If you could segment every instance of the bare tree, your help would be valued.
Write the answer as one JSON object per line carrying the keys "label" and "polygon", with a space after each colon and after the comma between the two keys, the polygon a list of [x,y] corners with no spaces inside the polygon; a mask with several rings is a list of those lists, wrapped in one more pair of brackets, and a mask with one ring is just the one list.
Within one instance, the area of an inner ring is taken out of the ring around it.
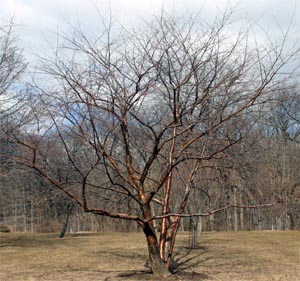
{"label": "bare tree", "polygon": [[[0,151],[1,156],[0,159],[0,183],[1,205],[5,206],[12,194],[11,190],[7,185],[11,183],[8,175],[14,170],[14,167],[10,165],[6,158],[2,157],[4,155],[11,155],[16,146],[8,144],[7,140],[6,129],[13,119],[12,114],[17,110],[16,106],[17,102],[18,84],[25,70],[26,66],[24,58],[22,55],[22,50],[19,48],[17,40],[14,30],[15,26],[13,19],[7,22],[4,21],[0,23],[0,144],[1,142]],[[7,212],[3,207],[1,211],[0,219],[5,223],[6,223],[5,217]],[[9,206],[13,209],[15,207]]]}
{"label": "bare tree", "polygon": [[26,66],[22,51],[17,44],[17,40],[14,34],[15,23],[14,23],[13,18],[11,21],[4,24],[0,26],[0,107],[0,112],[1,116],[11,109],[17,100],[16,98],[18,83],[20,79],[24,72]]}
{"label": "bare tree", "polygon": [[[118,219],[134,221],[143,229],[147,242],[152,272],[158,276],[166,276],[170,272],[174,244],[181,217],[197,215],[184,213],[188,203],[198,198],[189,197],[196,177],[201,175],[200,170],[206,167],[206,162],[222,156],[227,149],[238,144],[249,132],[256,121],[246,117],[257,111],[259,107],[279,85],[281,68],[294,58],[297,52],[283,53],[286,36],[280,45],[258,46],[247,31],[242,29],[234,32],[236,25],[231,22],[231,10],[210,24],[196,17],[185,20],[162,13],[141,29],[113,31],[110,23],[98,37],[91,38],[83,32],[80,26],[71,27],[74,33],[63,34],[58,38],[63,42],[54,51],[54,56],[44,57],[42,70],[49,83],[31,93],[32,108],[37,124],[21,128],[21,134],[10,133],[11,140],[19,144],[26,153],[13,159],[31,168],[66,194],[86,212]],[[112,211],[114,194],[128,206],[120,205],[117,212]],[[153,224],[154,220],[160,222],[160,237],[158,238]],[[176,192],[179,187],[182,195],[179,199]],[[110,205],[102,204],[104,198],[109,201]],[[98,201],[93,200],[96,193],[99,197]],[[61,165],[56,164],[57,154]],[[38,105],[44,109],[37,112]],[[208,211],[204,215],[215,213]],[[223,211],[230,206],[223,206]]]}
{"label": "bare tree", "polygon": [[280,213],[275,220],[280,222],[278,227],[284,229],[288,228],[293,229],[299,225],[299,216],[300,198],[299,200],[300,185],[298,169],[299,163],[299,153],[300,119],[299,112],[300,108],[299,89],[299,85],[293,84],[285,84],[276,94],[276,98],[271,107],[265,121],[266,133],[267,137],[271,138],[270,147],[273,152],[269,158],[269,166],[272,167],[273,177],[273,181],[276,182],[274,193],[285,199],[285,203]]}

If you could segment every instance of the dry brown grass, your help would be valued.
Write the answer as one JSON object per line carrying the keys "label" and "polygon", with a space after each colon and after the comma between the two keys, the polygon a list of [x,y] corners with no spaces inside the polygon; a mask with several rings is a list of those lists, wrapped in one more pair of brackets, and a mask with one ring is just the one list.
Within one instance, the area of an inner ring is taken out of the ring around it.
{"label": "dry brown grass", "polygon": [[[0,233],[0,281],[7,281],[92,281],[105,280],[109,281],[120,280],[153,280],[145,263],[147,259],[147,251],[144,238],[142,233],[113,233],[85,234],[85,233],[70,235],[63,239],[59,239],[56,234],[40,234]],[[287,281],[300,280],[300,232],[240,232],[236,233],[204,233],[200,238],[200,248],[190,251],[188,248],[189,238],[188,234],[179,234],[177,244],[175,256],[175,280],[210,280],[215,281],[219,280],[256,281],[278,280]]]}

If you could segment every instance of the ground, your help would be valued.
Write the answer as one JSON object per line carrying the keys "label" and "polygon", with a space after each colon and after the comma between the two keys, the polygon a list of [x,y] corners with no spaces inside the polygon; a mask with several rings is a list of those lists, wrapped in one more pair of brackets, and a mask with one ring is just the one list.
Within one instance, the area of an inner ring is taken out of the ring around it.
{"label": "ground", "polygon": [[[142,233],[86,233],[68,234],[64,239],[59,239],[57,234],[33,234],[11,233],[0,233],[0,281],[79,281],[156,280],[149,273],[146,244]],[[199,249],[189,250],[189,242],[190,238],[188,233],[179,233],[175,251],[174,264],[174,275],[166,280],[242,281],[295,281],[300,280],[300,232],[295,231],[291,232],[249,232],[203,233],[199,239]]]}

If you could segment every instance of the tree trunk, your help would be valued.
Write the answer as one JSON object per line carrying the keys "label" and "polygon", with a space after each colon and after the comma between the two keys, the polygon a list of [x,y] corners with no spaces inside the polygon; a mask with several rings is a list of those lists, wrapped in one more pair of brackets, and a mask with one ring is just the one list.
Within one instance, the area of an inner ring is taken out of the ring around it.
{"label": "tree trunk", "polygon": [[198,239],[197,234],[198,224],[198,220],[196,217],[196,223],[192,218],[190,222],[191,224],[190,229],[191,227],[191,243],[190,248],[192,249],[196,249],[198,246]]}
{"label": "tree trunk", "polygon": [[149,255],[149,259],[152,273],[156,276],[161,277],[165,277],[170,275],[170,272],[166,269],[165,264],[161,259],[159,250],[158,241],[155,233],[153,228],[149,223],[145,223],[144,226],[144,233],[146,237],[148,246]]}
{"label": "tree trunk", "polygon": [[166,267],[168,270],[172,270],[171,265],[173,261],[172,257],[174,245],[175,245],[175,240],[179,226],[180,222],[180,218],[172,217],[170,217],[170,224],[167,232],[167,236],[165,248],[165,255]]}
{"label": "tree trunk", "polygon": [[14,231],[17,231],[18,223],[18,217],[17,219],[18,211],[18,202],[16,198],[15,202],[14,211]]}
{"label": "tree trunk", "polygon": [[[159,246],[156,234],[153,225],[152,221],[147,222],[143,223],[143,230],[147,240],[148,249],[149,253],[149,259],[152,272],[155,276],[162,277],[166,277],[170,275],[170,273],[166,268],[165,264],[162,260],[160,256]],[[151,218],[151,214],[150,205],[146,204],[143,209],[143,217],[145,221],[149,220]]]}
{"label": "tree trunk", "polygon": [[68,226],[69,218],[73,208],[73,205],[68,205],[67,210],[67,214],[65,222],[59,236],[59,238],[63,238],[64,237]]}
{"label": "tree trunk", "polygon": [[198,224],[197,231],[197,235],[199,238],[202,233],[202,229],[203,227],[202,224],[202,217],[198,217]]}
{"label": "tree trunk", "polygon": [[[244,231],[242,230],[244,230],[244,210],[242,207],[240,210],[240,230]],[[240,197],[240,204],[241,206],[243,205],[242,194]]]}
{"label": "tree trunk", "polygon": [[288,214],[290,221],[290,230],[294,230],[295,228],[295,222],[294,217],[292,213],[288,213]]}
{"label": "tree trunk", "polygon": [[[238,214],[237,209],[235,206],[233,209],[234,215],[233,213],[234,219],[234,231],[238,231]],[[233,204],[236,205],[237,205],[236,190],[236,188],[233,188]]]}
{"label": "tree trunk", "polygon": [[257,230],[261,231],[262,229],[262,224],[261,211],[259,208],[257,212],[258,213],[257,218]]}
{"label": "tree trunk", "polygon": [[27,219],[26,204],[26,198],[25,187],[23,187],[23,199],[22,197],[23,211],[22,209],[23,213],[22,215],[23,219],[23,231],[26,232],[27,232]]}
{"label": "tree trunk", "polygon": [[30,221],[31,227],[31,233],[34,233],[34,206],[33,197],[31,200],[30,210],[32,211],[30,211],[31,217]]}
{"label": "tree trunk", "polygon": [[209,215],[209,227],[210,231],[215,231],[215,227],[214,214],[210,214],[212,215]]}

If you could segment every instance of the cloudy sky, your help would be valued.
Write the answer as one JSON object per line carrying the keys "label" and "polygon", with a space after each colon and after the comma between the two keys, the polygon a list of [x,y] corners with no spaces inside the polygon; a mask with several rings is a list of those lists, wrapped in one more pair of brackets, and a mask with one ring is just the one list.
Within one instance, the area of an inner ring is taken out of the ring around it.
{"label": "cloudy sky", "polygon": [[[117,20],[121,23],[137,24],[140,20],[158,12],[164,6],[165,10],[178,13],[193,12],[201,10],[202,17],[214,17],[218,11],[222,11],[228,2],[227,0],[208,0],[204,1],[200,0],[0,0],[0,21],[2,25],[13,16],[18,26],[17,31],[21,46],[25,48],[25,53],[33,52],[43,47],[48,39],[54,38],[55,31],[63,27],[67,21],[72,22],[79,20],[83,26],[94,28],[101,23],[97,14],[96,5],[101,14],[107,14],[110,9]],[[247,17],[263,26],[266,31],[278,32],[278,24],[284,29],[289,23],[294,14],[293,27],[294,32],[300,36],[300,0],[261,0],[257,1],[253,0],[230,0],[231,7],[238,5],[238,13],[243,17]]]}

